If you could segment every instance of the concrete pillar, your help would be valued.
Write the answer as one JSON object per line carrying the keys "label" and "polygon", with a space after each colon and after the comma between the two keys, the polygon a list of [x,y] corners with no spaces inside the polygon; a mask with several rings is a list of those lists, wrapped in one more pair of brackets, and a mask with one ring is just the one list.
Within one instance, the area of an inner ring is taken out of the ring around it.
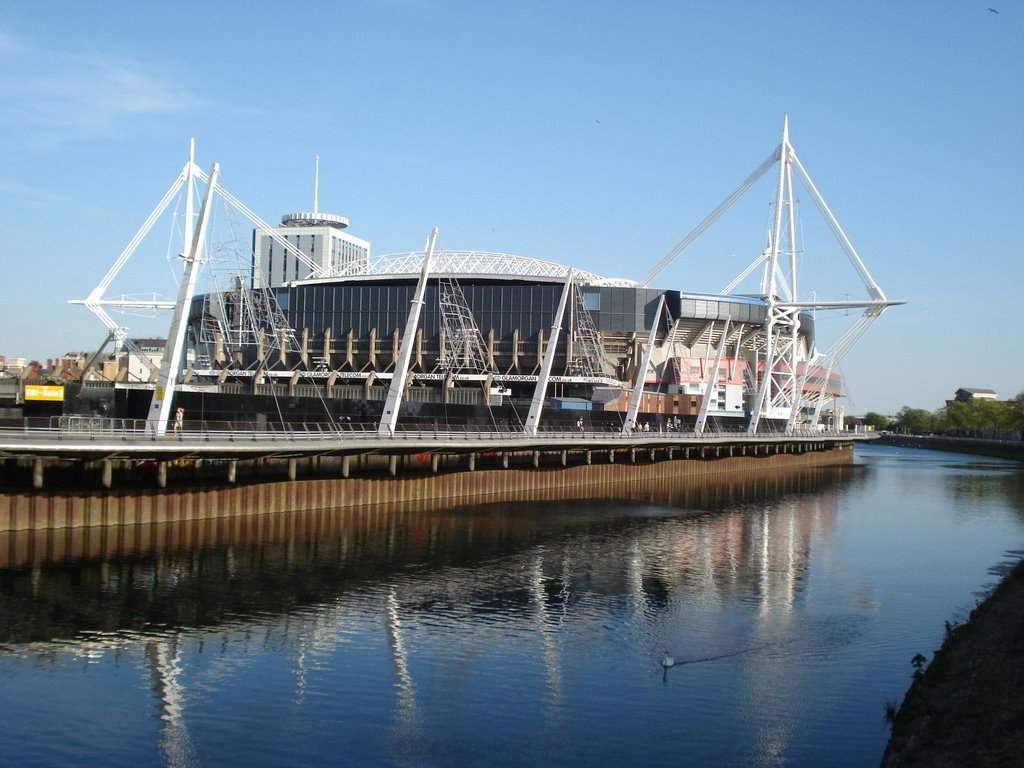
{"label": "concrete pillar", "polygon": [[635,464],[636,462],[636,450],[637,449],[634,448],[630,449],[630,457],[631,463]]}
{"label": "concrete pillar", "polygon": [[561,464],[563,467],[567,466],[567,450],[562,450],[560,458]]}
{"label": "concrete pillar", "polygon": [[438,472],[440,463],[440,454],[431,454],[431,471],[436,474]]}
{"label": "concrete pillar", "polygon": [[34,489],[42,489],[44,477],[43,460],[40,458],[36,458],[33,463],[33,470],[32,481]]}
{"label": "concrete pillar", "polygon": [[540,451],[533,451],[533,465],[535,468],[539,467],[540,459]]}
{"label": "concrete pillar", "polygon": [[468,465],[469,471],[475,471],[476,465],[476,453],[471,453],[468,457]]}
{"label": "concrete pillar", "polygon": [[348,455],[343,455],[341,463],[341,473],[343,478],[348,479],[350,476],[350,471],[351,457]]}
{"label": "concrete pillar", "polygon": [[237,482],[237,460],[232,459],[227,461],[227,482],[233,484]]}
{"label": "concrete pillar", "polygon": [[397,475],[398,465],[398,461],[399,457],[396,455],[391,455],[389,459],[388,467],[390,476],[394,477]]}
{"label": "concrete pillar", "polygon": [[102,462],[102,483],[103,487],[109,489],[112,485],[112,461],[108,459]]}
{"label": "concrete pillar", "polygon": [[589,450],[585,452],[585,461],[587,465],[591,465],[592,463],[592,451]]}
{"label": "concrete pillar", "polygon": [[615,451],[613,450],[609,450],[609,464],[613,464],[615,460]]}
{"label": "concrete pillar", "polygon": [[287,467],[288,473],[288,479],[292,481],[296,480],[297,476],[297,466],[298,460],[295,458],[289,458]]}
{"label": "concrete pillar", "polygon": [[159,488],[165,488],[167,485],[167,464],[164,460],[157,463],[157,484]]}
{"label": "concrete pillar", "polygon": [[501,457],[501,464],[504,469],[508,469],[509,465],[509,452],[502,452]]}

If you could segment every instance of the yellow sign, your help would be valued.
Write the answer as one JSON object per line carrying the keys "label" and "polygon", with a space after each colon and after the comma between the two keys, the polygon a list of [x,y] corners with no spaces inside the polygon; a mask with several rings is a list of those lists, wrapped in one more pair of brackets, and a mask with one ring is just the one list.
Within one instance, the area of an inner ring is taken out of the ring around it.
{"label": "yellow sign", "polygon": [[61,385],[31,385],[25,384],[25,401],[63,401],[64,397],[64,387]]}

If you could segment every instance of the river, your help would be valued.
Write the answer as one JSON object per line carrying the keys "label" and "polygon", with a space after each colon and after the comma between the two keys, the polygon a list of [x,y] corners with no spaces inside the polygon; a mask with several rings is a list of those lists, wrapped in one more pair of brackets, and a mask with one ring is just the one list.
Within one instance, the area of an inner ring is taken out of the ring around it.
{"label": "river", "polygon": [[1009,563],[1024,557],[1024,471],[1020,464],[988,458],[879,446],[858,446],[853,465],[686,484],[637,499],[521,502],[436,509],[325,510],[274,520],[258,515],[216,523],[110,532],[89,555],[62,555],[74,534],[55,531],[28,546],[14,534],[0,539],[0,761],[11,766],[623,766],[877,766],[887,738],[885,704],[899,700],[911,680],[911,657],[940,647],[946,624],[961,621]]}

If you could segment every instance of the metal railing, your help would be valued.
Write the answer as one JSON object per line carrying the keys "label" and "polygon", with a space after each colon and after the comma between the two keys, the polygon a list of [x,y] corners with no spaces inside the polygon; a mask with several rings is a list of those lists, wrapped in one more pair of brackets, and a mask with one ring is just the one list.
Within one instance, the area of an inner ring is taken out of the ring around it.
{"label": "metal railing", "polygon": [[212,420],[186,421],[178,428],[169,425],[164,435],[157,434],[154,423],[141,419],[65,415],[0,420],[0,441],[4,435],[32,436],[60,441],[78,439],[116,439],[135,442],[143,441],[232,442],[244,441],[316,444],[341,440],[387,441],[400,442],[424,441],[456,443],[474,440],[567,443],[591,442],[635,444],[710,443],[750,441],[755,442],[818,439],[826,440],[864,437],[862,433],[813,430],[774,431],[762,430],[753,436],[747,435],[745,428],[710,429],[699,435],[691,429],[634,430],[625,434],[617,425],[587,425],[584,429],[572,424],[542,424],[536,434],[528,433],[519,424],[398,424],[393,433],[381,435],[377,422],[359,422],[348,420],[330,422],[216,421]]}

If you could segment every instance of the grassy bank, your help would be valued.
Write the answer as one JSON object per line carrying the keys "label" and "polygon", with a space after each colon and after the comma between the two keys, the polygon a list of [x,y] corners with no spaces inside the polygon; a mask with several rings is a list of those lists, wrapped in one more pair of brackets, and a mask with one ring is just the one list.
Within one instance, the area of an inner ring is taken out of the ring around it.
{"label": "grassy bank", "polygon": [[946,639],[927,668],[916,674],[910,689],[895,715],[891,737],[882,760],[882,768],[900,768],[912,766],[1024,766],[1024,564],[1023,560],[1009,573],[992,594],[972,612],[966,624],[948,628]]}

